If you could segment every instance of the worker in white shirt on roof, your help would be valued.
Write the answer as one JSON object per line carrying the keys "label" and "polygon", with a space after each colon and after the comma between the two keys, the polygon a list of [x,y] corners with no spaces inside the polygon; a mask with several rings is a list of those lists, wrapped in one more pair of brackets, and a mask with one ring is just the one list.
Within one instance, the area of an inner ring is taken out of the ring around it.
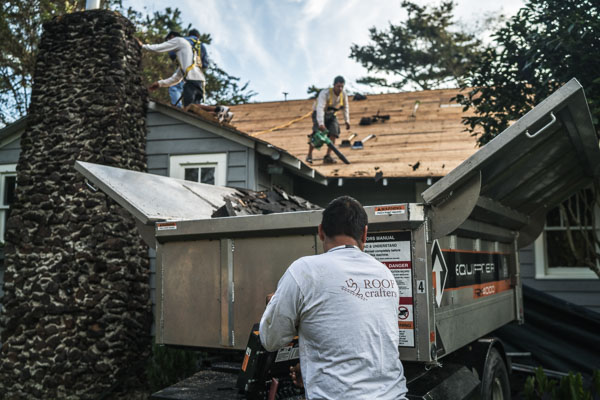
{"label": "worker in white shirt on roof", "polygon": [[[175,52],[175,57],[178,67],[171,77],[157,81],[151,84],[148,89],[152,91],[156,90],[160,87],[170,87],[184,80],[183,97],[183,106],[186,107],[192,104],[196,104],[205,111],[216,113],[219,121],[230,120],[233,115],[229,111],[229,107],[223,106],[209,106],[202,103],[204,95],[205,76],[203,70],[203,58],[206,63],[206,52],[203,46],[192,46],[191,41],[187,38],[181,37],[175,32],[171,32],[165,37],[165,42],[158,44],[144,44],[138,40],[142,48],[155,52]],[[189,31],[190,37],[195,36],[197,39],[200,35],[197,30],[193,29]],[[203,49],[205,54],[200,54]]]}
{"label": "worker in white shirt on roof", "polygon": [[[345,79],[341,76],[335,77],[333,87],[328,89],[321,90],[313,107],[313,112],[312,116],[313,124],[313,135],[317,130],[322,131],[327,130],[329,139],[334,143],[340,134],[340,127],[335,113],[343,108],[346,129],[349,130],[350,126],[348,96],[344,91]],[[324,163],[333,163],[335,162],[331,155],[331,150],[328,146],[326,154],[323,160]],[[309,139],[309,148],[306,160],[308,163],[312,163],[312,154],[314,147]]]}

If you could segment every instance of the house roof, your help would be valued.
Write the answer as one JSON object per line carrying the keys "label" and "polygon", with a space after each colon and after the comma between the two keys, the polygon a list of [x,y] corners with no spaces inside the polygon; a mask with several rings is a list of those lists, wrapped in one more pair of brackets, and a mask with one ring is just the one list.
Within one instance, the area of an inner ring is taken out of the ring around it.
{"label": "house roof", "polygon": [[[351,131],[346,131],[342,125],[341,138],[336,142],[337,146],[352,133],[358,134],[354,140],[362,139],[371,134],[375,134],[376,138],[365,143],[363,150],[340,149],[352,164],[347,165],[338,160],[337,164],[323,164],[322,158],[325,153],[323,148],[313,153],[313,168],[326,177],[372,177],[380,170],[384,177],[419,178],[444,176],[477,150],[476,139],[467,132],[460,118],[467,115],[459,105],[449,100],[459,92],[458,88],[438,90],[371,95],[365,100],[355,100],[349,97]],[[239,131],[246,132],[252,137],[261,139],[285,150],[303,161],[308,152],[307,136],[313,130],[310,115],[282,129],[262,133],[311,113],[314,99],[258,103],[230,106],[235,115],[232,123]],[[364,126],[359,125],[360,119],[378,114],[389,115],[389,120]],[[338,119],[343,122],[342,115],[338,112]]]}

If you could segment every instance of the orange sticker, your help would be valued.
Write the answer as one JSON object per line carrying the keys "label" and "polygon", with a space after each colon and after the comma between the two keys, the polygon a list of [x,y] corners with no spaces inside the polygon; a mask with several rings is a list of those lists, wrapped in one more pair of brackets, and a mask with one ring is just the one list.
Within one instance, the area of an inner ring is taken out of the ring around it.
{"label": "orange sticker", "polygon": [[251,351],[250,347],[247,347],[244,358],[241,370],[245,372],[249,361],[249,357],[251,353]]}
{"label": "orange sticker", "polygon": [[399,329],[413,329],[414,327],[414,325],[412,321],[398,321],[398,325]]}

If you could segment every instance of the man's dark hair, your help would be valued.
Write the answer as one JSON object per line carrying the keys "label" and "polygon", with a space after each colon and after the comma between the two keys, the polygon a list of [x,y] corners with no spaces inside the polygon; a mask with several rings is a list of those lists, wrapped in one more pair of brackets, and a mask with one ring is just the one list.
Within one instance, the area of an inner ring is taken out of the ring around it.
{"label": "man's dark hair", "polygon": [[326,236],[331,238],[338,235],[347,235],[360,242],[364,229],[368,222],[367,215],[362,205],[355,199],[349,196],[341,196],[330,202],[322,214],[322,228]]}
{"label": "man's dark hair", "polygon": [[175,37],[179,37],[182,35],[179,32],[175,31],[171,31],[166,35],[165,40],[169,40]]}
{"label": "man's dark hair", "polygon": [[198,38],[200,38],[200,34],[198,30],[194,29],[190,29],[188,33],[188,36],[194,36]]}
{"label": "man's dark hair", "polygon": [[336,76],[334,79],[334,85],[338,83],[344,83],[345,85],[345,79],[341,76]]}

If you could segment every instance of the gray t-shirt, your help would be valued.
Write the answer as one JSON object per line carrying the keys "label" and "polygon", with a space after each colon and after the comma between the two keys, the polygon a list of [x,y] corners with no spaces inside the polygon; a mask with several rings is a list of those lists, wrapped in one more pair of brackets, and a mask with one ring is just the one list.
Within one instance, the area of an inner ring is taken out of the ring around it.
{"label": "gray t-shirt", "polygon": [[354,247],[339,246],[324,254],[300,258],[291,265],[278,283],[277,290],[263,314],[260,325],[260,337],[264,347],[272,352],[290,342],[294,335],[299,335],[300,361],[307,399],[404,399],[407,389],[398,350],[399,339],[397,310],[399,304],[398,289],[392,273],[382,264],[369,255]]}

